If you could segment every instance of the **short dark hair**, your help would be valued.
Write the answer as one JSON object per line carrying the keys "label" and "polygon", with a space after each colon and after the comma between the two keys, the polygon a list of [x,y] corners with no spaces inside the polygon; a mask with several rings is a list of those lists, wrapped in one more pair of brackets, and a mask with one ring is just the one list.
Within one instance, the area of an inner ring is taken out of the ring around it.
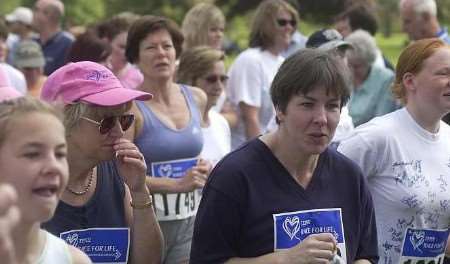
{"label": "short dark hair", "polygon": [[368,32],[373,36],[375,35],[378,29],[378,25],[377,18],[374,14],[373,8],[364,4],[354,4],[335,17],[333,21],[338,21],[348,19],[351,30],[354,31],[358,29],[362,29]]}
{"label": "short dark hair", "polygon": [[139,47],[141,42],[150,34],[160,30],[165,30],[168,32],[172,39],[176,53],[176,59],[181,54],[184,38],[177,24],[173,21],[165,17],[147,15],[142,17],[134,22],[129,30],[127,39],[127,43],[125,53],[127,60],[132,63],[136,62],[139,57]]}
{"label": "short dark hair", "polygon": [[101,39],[93,33],[95,32],[87,31],[76,38],[72,45],[69,53],[66,59],[66,62],[92,61],[99,63],[106,61],[108,57],[111,53],[111,47],[109,43],[105,40]]}
{"label": "short dark hair", "polygon": [[118,35],[123,32],[127,32],[131,26],[131,25],[134,21],[130,19],[123,17],[114,17],[110,19],[99,23],[96,27],[97,35],[101,38],[106,38],[111,41]]}
{"label": "short dark hair", "polygon": [[273,103],[276,109],[285,112],[290,99],[295,95],[302,94],[306,94],[320,86],[324,86],[328,93],[336,94],[341,100],[341,107],[347,103],[350,95],[350,74],[349,70],[342,60],[326,51],[318,49],[305,48],[288,57],[279,69],[272,83],[270,91]]}

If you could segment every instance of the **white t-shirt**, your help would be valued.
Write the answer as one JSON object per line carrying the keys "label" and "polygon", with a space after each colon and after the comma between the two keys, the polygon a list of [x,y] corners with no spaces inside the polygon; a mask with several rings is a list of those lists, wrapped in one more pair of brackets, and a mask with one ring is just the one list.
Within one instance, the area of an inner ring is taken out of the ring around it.
{"label": "white t-shirt", "polygon": [[72,258],[69,249],[69,245],[63,240],[53,235],[48,232],[43,230],[46,234],[46,242],[42,253],[36,263],[39,264],[68,264],[72,263]]}
{"label": "white t-shirt", "polygon": [[[274,113],[274,109],[270,94],[270,88],[273,78],[284,60],[281,55],[276,56],[266,50],[262,50],[259,48],[250,48],[239,54],[229,70],[229,79],[227,83],[227,93],[231,102],[235,105],[237,109],[240,102],[259,108],[259,117],[261,132],[265,131],[268,124]],[[246,140],[245,128],[241,114],[237,111],[239,120],[236,128],[232,129],[231,133],[232,139],[232,148],[234,149]]]}
{"label": "white t-shirt", "polygon": [[4,72],[7,76],[12,87],[18,90],[21,94],[26,94],[27,90],[27,86],[26,81],[24,76],[21,72],[10,65],[6,63],[0,63],[0,68],[1,66],[4,71]]}
{"label": "white t-shirt", "polygon": [[450,224],[450,127],[441,120],[439,133],[433,134],[418,125],[406,109],[402,108],[394,112],[374,119],[356,128],[353,135],[339,144],[338,150],[358,164],[361,168],[367,179],[375,207],[378,233],[378,243],[380,258],[379,263],[398,264],[406,228],[427,229],[447,229]]}
{"label": "white t-shirt", "polygon": [[207,160],[211,162],[213,166],[227,154],[230,152],[231,146],[231,141],[230,128],[227,121],[222,115],[211,109],[208,113],[210,123],[209,127],[202,128],[204,142],[202,151],[200,155],[202,158]]}

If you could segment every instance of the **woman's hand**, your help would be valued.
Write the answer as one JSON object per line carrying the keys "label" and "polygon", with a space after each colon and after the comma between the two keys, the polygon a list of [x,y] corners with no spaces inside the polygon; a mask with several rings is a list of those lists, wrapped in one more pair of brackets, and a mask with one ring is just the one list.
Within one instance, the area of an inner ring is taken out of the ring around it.
{"label": "woman's hand", "polygon": [[287,250],[280,252],[282,263],[309,264],[323,263],[323,264],[331,262],[336,252],[336,246],[337,242],[332,234],[328,233],[323,233],[319,234],[314,234],[310,235],[296,246]]}
{"label": "woman's hand", "polygon": [[125,182],[129,188],[131,193],[140,192],[148,192],[146,188],[145,182],[147,167],[144,159],[142,154],[136,146],[136,145],[127,139],[121,138],[116,141],[114,147],[116,154],[118,172],[123,178]]}
{"label": "woman's hand", "polygon": [[205,184],[210,172],[212,168],[212,164],[205,160],[199,158],[197,165],[186,171],[185,175],[177,181],[177,193],[190,192],[194,190],[203,188]]}

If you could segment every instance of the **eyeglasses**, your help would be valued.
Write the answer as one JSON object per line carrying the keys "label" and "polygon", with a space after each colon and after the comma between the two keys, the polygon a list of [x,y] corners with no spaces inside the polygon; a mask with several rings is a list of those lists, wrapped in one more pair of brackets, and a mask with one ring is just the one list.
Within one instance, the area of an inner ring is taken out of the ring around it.
{"label": "eyeglasses", "polygon": [[276,20],[279,26],[282,27],[286,26],[288,23],[293,27],[295,28],[297,23],[297,21],[295,20],[282,19],[278,19]]}
{"label": "eyeglasses", "polygon": [[124,114],[126,115],[115,116],[111,116],[103,118],[100,122],[98,122],[89,118],[85,117],[81,117],[81,119],[83,119],[99,126],[99,133],[103,135],[109,133],[114,127],[116,123],[116,120],[118,120],[121,127],[123,131],[125,131],[130,128],[133,122],[134,122],[135,116],[132,114]]}
{"label": "eyeglasses", "polygon": [[208,83],[213,84],[220,80],[221,83],[226,83],[229,77],[226,75],[210,75],[203,78],[203,79],[207,81]]}

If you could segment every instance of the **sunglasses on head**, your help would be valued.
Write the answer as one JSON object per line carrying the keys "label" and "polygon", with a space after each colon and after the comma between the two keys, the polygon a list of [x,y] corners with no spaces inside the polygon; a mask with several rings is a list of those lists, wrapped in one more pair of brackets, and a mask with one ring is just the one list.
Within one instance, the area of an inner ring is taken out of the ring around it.
{"label": "sunglasses on head", "polygon": [[285,26],[289,23],[291,26],[295,28],[297,23],[297,21],[296,20],[280,19],[276,19],[277,23],[280,27],[284,27]]}
{"label": "sunglasses on head", "polygon": [[215,83],[220,80],[221,83],[225,83],[228,79],[228,76],[226,75],[210,75],[203,78],[203,79],[207,81],[207,82],[212,84]]}
{"label": "sunglasses on head", "polygon": [[123,114],[125,115],[115,116],[109,116],[104,118],[99,122],[86,117],[80,117],[83,119],[99,126],[99,131],[101,135],[106,134],[110,132],[114,127],[116,123],[116,120],[118,120],[122,130],[125,131],[130,128],[133,122],[134,122],[135,116],[132,114]]}

